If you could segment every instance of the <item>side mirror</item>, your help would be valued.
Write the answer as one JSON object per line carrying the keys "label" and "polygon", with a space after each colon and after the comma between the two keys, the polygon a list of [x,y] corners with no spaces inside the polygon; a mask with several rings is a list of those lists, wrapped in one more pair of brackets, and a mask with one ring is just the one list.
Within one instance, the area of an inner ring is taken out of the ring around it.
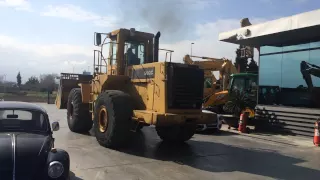
{"label": "side mirror", "polygon": [[101,45],[101,33],[95,33],[95,45],[97,46]]}
{"label": "side mirror", "polygon": [[59,122],[53,122],[52,125],[52,130],[54,131],[58,131],[60,127],[59,124]]}

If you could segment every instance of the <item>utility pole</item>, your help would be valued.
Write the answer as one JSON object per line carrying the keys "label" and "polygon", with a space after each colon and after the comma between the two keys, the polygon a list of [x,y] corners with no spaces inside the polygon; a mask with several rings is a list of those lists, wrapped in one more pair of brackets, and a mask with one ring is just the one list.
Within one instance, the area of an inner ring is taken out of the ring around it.
{"label": "utility pole", "polygon": [[192,46],[194,43],[192,41],[191,46],[191,51],[190,56],[192,56]]}
{"label": "utility pole", "polygon": [[6,92],[6,74],[4,74],[4,81],[3,79],[4,87],[4,96]]}

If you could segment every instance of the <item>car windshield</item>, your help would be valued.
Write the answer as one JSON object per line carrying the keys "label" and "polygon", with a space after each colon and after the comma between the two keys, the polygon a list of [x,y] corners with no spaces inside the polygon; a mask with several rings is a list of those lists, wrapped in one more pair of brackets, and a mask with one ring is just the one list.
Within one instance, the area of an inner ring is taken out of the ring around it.
{"label": "car windshield", "polygon": [[48,123],[44,114],[40,112],[36,111],[28,110],[8,109],[0,109],[0,132],[14,131],[31,132],[43,132],[47,131],[48,127]]}

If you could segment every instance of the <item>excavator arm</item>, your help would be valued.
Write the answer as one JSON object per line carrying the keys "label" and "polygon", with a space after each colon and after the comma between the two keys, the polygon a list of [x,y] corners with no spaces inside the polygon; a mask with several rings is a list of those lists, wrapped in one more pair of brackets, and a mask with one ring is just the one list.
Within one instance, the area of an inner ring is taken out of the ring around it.
{"label": "excavator arm", "polygon": [[305,81],[308,87],[309,91],[312,91],[313,87],[313,84],[311,75],[315,76],[319,78],[320,78],[320,67],[316,65],[309,63],[305,61],[302,61],[300,64],[300,70],[302,74],[303,78]]}
{"label": "excavator arm", "polygon": [[[211,76],[214,83],[215,82],[217,81],[215,77],[212,75],[212,71],[219,71],[219,80],[223,80],[223,82],[220,82],[224,85],[223,86],[222,90],[225,90],[229,83],[230,79],[230,75],[233,74],[238,73],[237,69],[236,68],[232,63],[233,62],[229,60],[224,58],[219,59],[217,58],[203,57],[197,56],[193,56],[185,55],[185,57],[183,59],[185,64],[190,64],[199,66],[199,67],[205,71],[205,74],[206,78]],[[204,59],[203,61],[194,61],[190,58],[193,57]]]}
{"label": "excavator arm", "polygon": [[[231,74],[239,73],[236,68],[229,59],[221,58],[222,59],[206,57],[192,56],[186,55],[183,59],[185,64],[197,65],[199,67],[204,70],[205,79],[211,79],[211,84],[212,84],[211,88],[205,88],[203,103],[203,108],[207,109],[208,107],[212,111],[216,112],[221,113],[223,112],[222,105],[227,101],[227,97],[228,93],[227,88],[229,86]],[[219,71],[219,79],[218,81],[212,73],[212,71]],[[203,59],[199,61],[194,61],[190,58],[193,57]]]}

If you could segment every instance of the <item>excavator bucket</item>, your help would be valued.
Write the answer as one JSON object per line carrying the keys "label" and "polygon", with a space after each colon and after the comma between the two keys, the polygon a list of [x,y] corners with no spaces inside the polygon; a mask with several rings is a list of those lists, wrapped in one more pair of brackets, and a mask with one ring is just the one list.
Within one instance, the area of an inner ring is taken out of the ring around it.
{"label": "excavator bucket", "polygon": [[79,74],[67,73],[61,73],[60,76],[60,82],[58,90],[56,97],[55,103],[58,109],[66,109],[67,107],[67,105],[69,93],[73,88],[77,88],[78,86],[80,88],[78,84],[81,83],[87,83],[91,81],[93,77],[92,75]]}

